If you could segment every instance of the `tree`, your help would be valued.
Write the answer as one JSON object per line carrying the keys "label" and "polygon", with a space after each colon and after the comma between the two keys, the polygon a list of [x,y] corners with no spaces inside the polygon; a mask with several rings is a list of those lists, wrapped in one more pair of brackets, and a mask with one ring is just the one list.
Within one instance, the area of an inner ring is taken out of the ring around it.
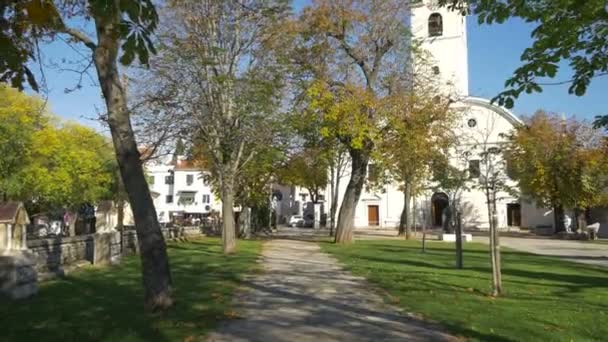
{"label": "tree", "polygon": [[294,155],[287,161],[287,165],[281,170],[280,175],[281,183],[283,184],[303,187],[307,189],[310,195],[312,203],[318,203],[320,193],[326,186],[328,182],[328,162],[322,150],[309,148],[302,151]]}
{"label": "tree", "polygon": [[114,165],[112,152],[108,141],[103,136],[88,128],[71,122],[62,123],[45,113],[43,101],[34,96],[28,96],[4,85],[0,85],[0,93],[2,97],[0,104],[0,134],[2,154],[0,161],[2,173],[0,182],[3,195],[6,199],[23,201],[36,212],[51,210],[64,207],[73,208],[87,202],[94,202],[108,197],[113,181],[112,169]]}
{"label": "tree", "polygon": [[389,82],[397,76],[406,77],[410,44],[407,33],[406,20],[409,8],[400,1],[388,1],[350,0],[346,1],[318,1],[311,7],[305,9],[297,23],[300,34],[298,47],[293,50],[299,55],[293,58],[302,63],[305,73],[315,80],[309,83],[307,94],[311,102],[311,108],[324,113],[325,126],[322,131],[325,136],[333,135],[347,149],[350,159],[350,178],[340,207],[335,241],[340,244],[353,242],[353,227],[355,210],[366,180],[368,165],[378,140],[382,135],[383,119],[377,109],[380,100],[388,94]]}
{"label": "tree", "polygon": [[[102,199],[110,197],[110,190],[114,181],[113,166],[113,154],[109,142],[102,136],[89,128],[72,123],[67,123],[57,128],[51,125],[46,126],[34,133],[29,157],[25,161],[25,166],[19,174],[24,190],[22,194],[23,199],[34,203],[38,209],[44,211],[63,207],[74,209],[84,203],[94,203]],[[84,150],[81,146],[88,146]]]}
{"label": "tree", "polygon": [[[249,218],[251,231],[257,232],[263,229],[270,229],[273,225],[272,219],[275,214],[272,205],[273,198],[272,185],[280,176],[278,171],[285,162],[286,156],[285,140],[280,131],[281,125],[277,123],[274,134],[268,134],[269,139],[267,144],[260,145],[256,147],[256,156],[248,163],[243,168],[235,186],[235,203],[241,207],[241,215],[243,215],[243,211],[249,209],[251,214]],[[249,232],[243,230],[248,227],[241,227],[241,234],[247,236]]]}
{"label": "tree", "polygon": [[[166,247],[144,174],[127,107],[127,100],[117,64],[129,65],[137,58],[140,64],[147,65],[149,54],[155,52],[151,36],[157,25],[158,19],[153,2],[149,0],[104,1],[100,0],[77,0],[73,1],[10,1],[1,3],[2,21],[0,39],[6,43],[7,53],[0,56],[0,73],[2,79],[20,87],[27,81],[34,90],[38,89],[37,83],[27,65],[28,61],[35,59],[38,40],[45,37],[55,39],[60,35],[71,44],[79,44],[89,49],[91,58],[86,67],[95,67],[107,110],[107,118],[121,175],[133,210],[141,256],[145,306],[150,310],[167,308],[172,304],[171,291],[171,278]],[[70,26],[74,19],[81,19],[94,27],[95,37],[88,36],[86,32]]]}
{"label": "tree", "polygon": [[411,199],[422,189],[422,185],[427,180],[430,168],[435,160],[446,153],[455,141],[451,133],[457,112],[450,108],[451,101],[446,97],[442,100],[438,100],[439,89],[435,86],[431,80],[424,77],[424,81],[415,83],[414,87],[407,87],[399,91],[393,91],[388,104],[390,115],[386,115],[390,127],[379,147],[390,178],[397,181],[404,195],[404,206],[401,215],[398,234],[403,235],[409,240],[411,234]]}
{"label": "tree", "polygon": [[[584,95],[588,86],[595,77],[608,75],[608,42],[605,38],[608,30],[608,13],[605,0],[590,0],[586,1],[572,0],[540,0],[532,1],[510,0],[440,0],[439,4],[448,6],[453,9],[477,15],[480,24],[502,23],[512,17],[520,18],[524,21],[537,24],[532,33],[533,45],[523,51],[521,58],[523,65],[516,69],[512,77],[505,82],[507,89],[500,93],[494,100],[508,108],[513,107],[515,99],[523,93],[541,92],[543,87],[556,84],[569,84],[568,93],[580,96]],[[542,78],[556,78],[562,61],[567,61],[574,73],[571,79],[558,82],[544,82]],[[598,122],[608,124],[608,115]]]}
{"label": "tree", "polygon": [[331,204],[329,214],[330,236],[333,236],[338,200],[340,181],[345,174],[347,167],[347,155],[344,145],[339,142],[333,134],[323,134],[326,124],[325,119],[326,113],[313,105],[306,93],[306,87],[311,85],[303,81],[304,85],[297,85],[295,93],[304,88],[304,94],[299,94],[293,102],[294,111],[288,120],[288,127],[293,136],[292,143],[292,148],[296,164],[307,164],[301,169],[295,167],[294,163],[287,164],[286,172],[291,184],[303,186],[308,189],[311,196],[315,193],[313,200],[318,199],[318,192],[329,183]]}
{"label": "tree", "polygon": [[44,104],[40,99],[23,94],[12,88],[0,83],[0,201],[18,198],[23,190],[23,183],[20,178],[22,169],[27,164],[23,161],[28,159],[31,151],[35,132],[48,123],[48,119],[44,114]]}
{"label": "tree", "polygon": [[605,140],[601,132],[573,119],[567,120],[557,115],[539,111],[526,121],[526,125],[518,128],[510,138],[511,144],[505,153],[512,176],[517,182],[522,194],[542,206],[550,206],[554,212],[554,226],[557,232],[564,230],[563,217],[565,208],[585,209],[605,203],[604,190],[607,184]]}
{"label": "tree", "polygon": [[156,86],[148,95],[150,102],[163,112],[170,114],[175,112],[188,114],[193,134],[190,138],[198,147],[197,158],[204,163],[217,182],[222,202],[222,231],[223,249],[225,253],[234,253],[236,246],[234,212],[236,185],[243,169],[256,155],[259,147],[268,142],[269,119],[278,111],[283,83],[283,69],[270,47],[280,31],[275,30],[276,23],[287,14],[288,7],[286,1],[279,0],[275,1],[241,0],[227,2],[209,0],[205,1],[171,1],[163,15],[166,27],[161,34],[161,55],[154,62],[152,70]]}
{"label": "tree", "polygon": [[175,157],[179,156],[183,156],[185,154],[186,150],[185,144],[184,144],[182,139],[180,138],[179,137],[176,143],[174,155]]}
{"label": "tree", "polygon": [[330,174],[329,178],[331,203],[330,210],[330,227],[329,236],[333,236],[336,223],[337,206],[339,198],[340,181],[345,175],[348,166],[347,155],[343,146],[335,142],[331,151],[329,158],[329,168]]}
{"label": "tree", "polygon": [[509,177],[507,173],[507,164],[504,156],[504,152],[508,147],[507,143],[496,141],[497,138],[502,138],[501,134],[497,132],[496,117],[491,115],[486,121],[486,125],[477,128],[472,135],[471,139],[474,143],[472,149],[478,156],[480,161],[478,182],[473,187],[481,190],[485,196],[486,201],[490,238],[490,249],[492,276],[492,296],[499,296],[502,292],[501,256],[499,235],[497,202],[501,197],[515,192],[514,183]]}

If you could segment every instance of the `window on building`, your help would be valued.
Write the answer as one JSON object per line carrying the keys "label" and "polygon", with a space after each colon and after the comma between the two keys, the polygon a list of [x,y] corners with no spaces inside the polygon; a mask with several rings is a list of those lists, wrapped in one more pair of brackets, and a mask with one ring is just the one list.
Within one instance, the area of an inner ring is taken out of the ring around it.
{"label": "window on building", "polygon": [[184,205],[190,205],[194,203],[194,197],[191,195],[182,195],[184,196],[180,196],[179,200],[179,204]]}
{"label": "window on building", "polygon": [[174,177],[172,176],[165,176],[165,184],[170,184],[168,185],[174,184]]}
{"label": "window on building", "polygon": [[186,178],[187,185],[192,185],[194,181],[194,175],[187,175]]}
{"label": "window on building", "polygon": [[469,177],[473,179],[474,178],[479,178],[481,174],[480,165],[480,161],[478,160],[470,160],[469,163]]}
{"label": "window on building", "polygon": [[434,75],[439,75],[440,73],[440,68],[437,66],[433,66],[432,69]]}
{"label": "window on building", "polygon": [[208,194],[203,194],[202,197],[202,203],[210,203],[210,195]]}
{"label": "window on building", "polygon": [[379,169],[377,165],[373,164],[369,164],[368,167],[368,181],[372,183],[377,181],[379,176]]}
{"label": "window on building", "polygon": [[318,201],[325,201],[325,199],[324,195],[318,195]]}
{"label": "window on building", "polygon": [[167,195],[166,198],[166,203],[173,203],[173,196],[171,195]]}
{"label": "window on building", "polygon": [[428,22],[428,28],[429,36],[431,37],[442,36],[443,32],[443,27],[442,16],[438,13],[434,13],[430,15]]}
{"label": "window on building", "polygon": [[497,155],[500,154],[501,151],[499,147],[498,147],[492,146],[494,147],[489,147],[487,150],[488,153],[491,154]]}
{"label": "window on building", "polygon": [[506,158],[505,162],[506,174],[510,179],[514,179],[517,177],[517,173],[514,165],[510,158]]}

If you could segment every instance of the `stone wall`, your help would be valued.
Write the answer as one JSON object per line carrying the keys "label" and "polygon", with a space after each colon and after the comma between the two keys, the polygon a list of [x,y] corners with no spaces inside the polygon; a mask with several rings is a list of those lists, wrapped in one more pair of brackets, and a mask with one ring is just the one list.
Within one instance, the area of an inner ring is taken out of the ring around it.
{"label": "stone wall", "polygon": [[86,261],[93,262],[93,257],[94,239],[93,235],[83,235],[85,236],[65,237],[60,237],[48,239],[42,239],[28,240],[27,244],[34,256],[36,263],[36,269],[40,274],[49,273],[62,273],[64,265],[70,265],[78,263],[80,261]]}
{"label": "stone wall", "polygon": [[17,299],[26,298],[36,293],[38,289],[37,284],[37,272],[35,271],[33,258],[26,252],[14,252],[10,255],[0,255],[0,295],[7,296],[11,299]]}
{"label": "stone wall", "polygon": [[[61,237],[46,239],[27,240],[27,244],[35,260],[35,269],[44,278],[54,275],[62,275],[70,268],[82,264],[98,264],[119,263],[122,255],[127,255],[137,253],[139,249],[135,230],[127,229],[122,232],[122,240],[120,232],[116,231],[71,237]],[[202,235],[199,227],[175,227],[173,228],[163,228],[162,232],[165,240],[175,240],[187,237]]]}

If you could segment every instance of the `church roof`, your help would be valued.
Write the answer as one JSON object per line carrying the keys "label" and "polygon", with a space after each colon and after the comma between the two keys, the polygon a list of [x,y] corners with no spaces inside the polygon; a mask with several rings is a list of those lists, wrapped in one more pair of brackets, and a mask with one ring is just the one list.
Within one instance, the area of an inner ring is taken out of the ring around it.
{"label": "church roof", "polygon": [[504,107],[491,103],[491,101],[483,98],[470,96],[465,98],[462,102],[464,104],[482,107],[490,110],[500,115],[504,118],[510,123],[514,126],[520,126],[524,125],[523,121],[510,111]]}

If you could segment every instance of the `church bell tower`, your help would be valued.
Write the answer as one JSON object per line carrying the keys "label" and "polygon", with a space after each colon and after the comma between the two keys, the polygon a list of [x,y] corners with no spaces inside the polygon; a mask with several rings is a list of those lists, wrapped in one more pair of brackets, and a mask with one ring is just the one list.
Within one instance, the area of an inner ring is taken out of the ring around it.
{"label": "church bell tower", "polygon": [[446,90],[461,97],[468,96],[468,63],[467,44],[466,17],[456,11],[452,11],[445,7],[438,6],[436,0],[421,0],[411,5],[410,29],[413,39],[422,42],[421,47],[430,53],[430,60],[432,73],[440,78],[441,85],[445,85]]}

